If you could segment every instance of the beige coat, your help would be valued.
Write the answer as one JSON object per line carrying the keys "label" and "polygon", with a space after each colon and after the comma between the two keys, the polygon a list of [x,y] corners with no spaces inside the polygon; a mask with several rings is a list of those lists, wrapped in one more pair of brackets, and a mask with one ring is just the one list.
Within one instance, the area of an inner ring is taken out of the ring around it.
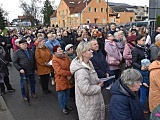
{"label": "beige coat", "polygon": [[149,98],[149,106],[151,113],[160,103],[160,61],[155,61],[151,63],[149,67],[150,75],[150,83]]}
{"label": "beige coat", "polygon": [[78,109],[79,120],[104,120],[105,114],[105,107],[103,99],[101,92],[101,88],[98,84],[99,77],[98,79],[97,74],[91,62],[90,63],[91,67],[89,67],[85,66],[78,62],[77,58],[73,59],[70,66],[71,73],[74,74],[75,78],[75,92],[77,111]]}

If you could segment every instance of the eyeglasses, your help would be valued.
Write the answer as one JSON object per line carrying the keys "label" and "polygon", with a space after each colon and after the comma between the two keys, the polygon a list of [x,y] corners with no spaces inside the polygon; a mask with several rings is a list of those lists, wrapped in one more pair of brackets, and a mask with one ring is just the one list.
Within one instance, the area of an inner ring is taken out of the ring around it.
{"label": "eyeglasses", "polygon": [[60,36],[62,35],[58,35],[56,36]]}

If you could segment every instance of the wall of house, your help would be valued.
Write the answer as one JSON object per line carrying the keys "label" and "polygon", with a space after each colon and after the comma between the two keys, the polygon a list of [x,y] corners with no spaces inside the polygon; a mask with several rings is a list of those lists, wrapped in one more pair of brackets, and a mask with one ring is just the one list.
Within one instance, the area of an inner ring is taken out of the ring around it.
{"label": "wall of house", "polygon": [[67,27],[68,25],[68,18],[70,15],[70,13],[69,8],[63,0],[61,0],[61,1],[58,8],[57,9],[57,17],[56,21],[59,27]]}
{"label": "wall of house", "polygon": [[107,5],[105,1],[106,0],[93,0],[93,1],[89,3],[82,13],[82,24],[87,24],[88,22],[90,23],[105,24],[107,23],[107,14],[106,10],[107,12],[106,8],[107,10]]}
{"label": "wall of house", "polygon": [[118,12],[119,13],[119,17],[116,21],[116,24],[126,24],[124,23],[135,21],[135,13],[133,12]]}
{"label": "wall of house", "polygon": [[[65,0],[61,0],[61,1],[57,9],[57,15],[56,19],[51,19],[51,27],[53,24],[56,25],[58,24],[59,27],[77,27],[81,25],[84,25],[89,23],[96,24],[101,24],[106,25],[108,23],[115,22],[117,24],[123,24],[131,21],[135,21],[135,13],[133,12],[119,12],[120,17],[118,18],[115,16],[113,16],[109,17],[109,14],[108,15],[107,13],[107,4],[105,0],[94,0],[87,5],[85,6],[87,6],[81,13],[77,13],[73,14],[70,15],[70,11],[69,8],[64,1]],[[112,13],[114,13],[114,12],[109,6],[108,8],[108,13]],[[107,14],[108,16],[107,18]]]}

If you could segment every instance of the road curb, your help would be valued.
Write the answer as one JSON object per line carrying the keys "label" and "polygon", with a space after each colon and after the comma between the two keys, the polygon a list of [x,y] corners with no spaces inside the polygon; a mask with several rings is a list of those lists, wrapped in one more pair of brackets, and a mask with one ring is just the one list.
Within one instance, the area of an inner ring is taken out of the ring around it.
{"label": "road curb", "polygon": [[8,109],[8,108],[2,96],[0,96],[0,120],[15,120],[13,116]]}

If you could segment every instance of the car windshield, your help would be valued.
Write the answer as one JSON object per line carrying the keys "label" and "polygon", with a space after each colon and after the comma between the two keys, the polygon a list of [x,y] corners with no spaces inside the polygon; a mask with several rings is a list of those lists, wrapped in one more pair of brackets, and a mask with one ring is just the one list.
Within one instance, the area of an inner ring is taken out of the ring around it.
{"label": "car windshield", "polygon": [[141,26],[147,27],[148,26],[148,22],[137,22],[137,27],[143,27]]}

